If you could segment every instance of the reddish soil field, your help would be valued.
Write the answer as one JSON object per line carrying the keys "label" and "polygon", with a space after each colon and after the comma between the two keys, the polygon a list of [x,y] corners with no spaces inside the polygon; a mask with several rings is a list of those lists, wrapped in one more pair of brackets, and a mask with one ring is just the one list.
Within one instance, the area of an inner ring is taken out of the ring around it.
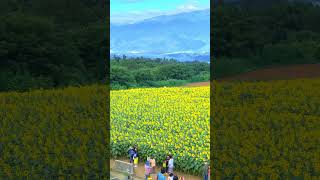
{"label": "reddish soil field", "polygon": [[202,82],[190,83],[183,86],[185,86],[189,87],[204,86],[209,86],[210,85],[210,81],[206,81],[208,82]]}
{"label": "reddish soil field", "polygon": [[320,64],[302,64],[300,65],[292,65],[284,67],[280,67],[268,68],[245,73],[235,76],[219,79],[217,80],[219,81],[246,80],[285,80],[290,79],[309,78],[313,78],[320,77]]}
{"label": "reddish soil field", "polygon": [[[282,67],[277,67],[262,69],[245,73],[242,74],[229,77],[218,79],[218,81],[233,81],[237,80],[244,81],[249,81],[264,80],[262,81],[271,80],[288,80],[292,79],[309,78],[315,78],[320,77],[320,64],[302,64],[300,65],[293,65]],[[189,87],[204,86],[209,86],[211,82],[207,81],[209,82],[199,82],[186,84],[185,86]]]}

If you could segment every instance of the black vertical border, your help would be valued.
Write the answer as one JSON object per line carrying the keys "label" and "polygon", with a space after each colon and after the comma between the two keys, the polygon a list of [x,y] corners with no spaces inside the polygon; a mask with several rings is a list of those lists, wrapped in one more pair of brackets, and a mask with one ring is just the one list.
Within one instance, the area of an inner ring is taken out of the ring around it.
{"label": "black vertical border", "polygon": [[213,70],[214,60],[214,55],[213,45],[214,41],[213,36],[214,38],[213,29],[213,22],[214,18],[213,16],[214,4],[214,0],[210,0],[210,131],[209,129],[210,135],[210,179],[214,179],[213,177],[214,171],[213,173],[214,167],[213,169],[214,165],[213,159],[214,161],[213,150],[214,140],[213,124],[213,113],[212,108],[214,108],[213,105],[213,100],[215,89],[214,84],[215,86],[214,79],[214,74]]}
{"label": "black vertical border", "polygon": [[[110,138],[111,134],[110,132],[111,128],[110,121],[110,0],[107,0],[106,3],[106,28],[106,36],[107,40],[106,41],[106,45],[108,52],[104,52],[107,53],[106,60],[107,65],[106,74],[106,83],[107,89],[106,109],[107,113],[106,122],[107,133],[106,142],[106,152],[107,168],[108,172],[107,173],[107,179],[110,179],[110,156],[111,158],[110,149]],[[101,127],[104,128],[106,127]]]}

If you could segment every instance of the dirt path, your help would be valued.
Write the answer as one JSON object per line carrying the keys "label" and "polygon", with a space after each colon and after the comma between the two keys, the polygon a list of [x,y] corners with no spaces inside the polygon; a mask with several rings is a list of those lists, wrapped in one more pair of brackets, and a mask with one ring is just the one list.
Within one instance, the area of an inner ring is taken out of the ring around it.
{"label": "dirt path", "polygon": [[[135,172],[136,176],[140,179],[144,179],[144,172],[145,174],[144,164],[142,163],[140,163],[136,169],[135,167]],[[201,180],[201,177],[190,175],[183,173],[175,171],[174,172],[177,176],[178,174],[178,177],[182,176],[185,177],[185,180]],[[113,167],[115,163],[115,161],[116,160],[112,159],[110,161],[110,166]],[[157,173],[160,172],[160,167],[157,167],[156,170]],[[127,159],[119,159],[122,161],[129,162]],[[151,175],[153,176],[152,179],[154,180],[156,175],[155,174]]]}

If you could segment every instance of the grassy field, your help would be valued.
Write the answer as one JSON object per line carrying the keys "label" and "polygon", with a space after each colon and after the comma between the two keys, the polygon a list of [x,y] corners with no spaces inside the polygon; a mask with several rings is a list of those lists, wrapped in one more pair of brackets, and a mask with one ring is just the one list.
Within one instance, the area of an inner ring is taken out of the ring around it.
{"label": "grassy field", "polygon": [[212,113],[211,136],[211,157],[214,175],[224,179],[302,179],[319,178],[320,174],[320,85],[320,79],[289,80],[262,82],[234,82],[214,83],[213,97],[211,107]]}

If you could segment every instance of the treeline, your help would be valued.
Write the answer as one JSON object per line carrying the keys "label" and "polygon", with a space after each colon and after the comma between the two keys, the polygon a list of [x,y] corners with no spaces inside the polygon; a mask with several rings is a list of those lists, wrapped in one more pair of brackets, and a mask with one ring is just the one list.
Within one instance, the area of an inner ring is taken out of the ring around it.
{"label": "treeline", "polygon": [[171,86],[175,86],[182,85],[189,82],[195,82],[208,81],[210,78],[210,67],[208,63],[195,61],[191,62],[180,62],[175,60],[169,59],[152,59],[140,57],[132,58],[114,56],[111,58],[110,69],[110,76],[111,84],[113,89],[124,89],[136,87],[152,87]]}
{"label": "treeline", "polygon": [[107,56],[108,50],[106,46],[109,39],[107,39],[106,18],[106,2],[102,0],[89,1],[85,0],[45,0],[47,1],[35,0],[21,1],[1,0],[0,6],[0,91],[7,91],[14,90],[23,91],[36,88],[49,88],[105,82],[107,69]]}
{"label": "treeline", "polygon": [[218,5],[213,9],[212,14],[214,16],[213,27],[213,45],[214,53],[213,72],[215,78],[231,75],[269,66],[276,66],[294,64],[320,63],[320,24],[318,23],[320,16],[320,6],[316,6],[309,3],[296,3],[284,1],[266,1],[263,3],[256,3],[246,4],[245,0],[235,4],[226,4]]}

